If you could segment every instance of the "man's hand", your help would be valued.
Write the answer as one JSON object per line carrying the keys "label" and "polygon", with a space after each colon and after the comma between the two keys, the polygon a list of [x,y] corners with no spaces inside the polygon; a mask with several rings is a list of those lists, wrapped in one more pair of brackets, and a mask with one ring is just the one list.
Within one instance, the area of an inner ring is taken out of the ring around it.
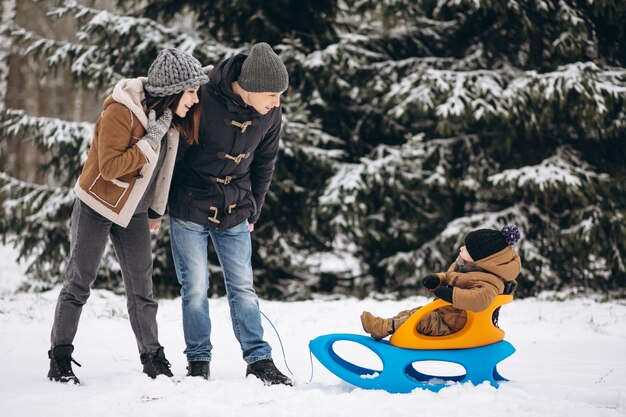
{"label": "man's hand", "polygon": [[161,222],[161,218],[156,218],[158,219],[148,219],[148,223],[150,232],[153,233],[157,233],[160,229]]}
{"label": "man's hand", "polygon": [[247,225],[249,226],[249,231],[251,234],[254,230],[254,226],[256,225],[252,224]]}

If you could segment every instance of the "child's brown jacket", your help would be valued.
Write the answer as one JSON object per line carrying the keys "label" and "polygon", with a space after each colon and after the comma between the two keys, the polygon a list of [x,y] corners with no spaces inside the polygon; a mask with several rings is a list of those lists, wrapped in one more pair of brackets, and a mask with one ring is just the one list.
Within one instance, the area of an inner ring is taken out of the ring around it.
{"label": "child's brown jacket", "polygon": [[457,332],[465,325],[467,318],[465,310],[477,312],[485,310],[494,300],[497,295],[504,293],[504,282],[516,280],[521,268],[521,261],[519,256],[510,245],[506,248],[488,257],[473,263],[463,263],[458,260],[450,266],[447,272],[436,273],[442,281],[441,285],[449,285],[454,287],[452,306],[447,306],[434,311],[419,322],[418,331],[424,335],[441,336]]}

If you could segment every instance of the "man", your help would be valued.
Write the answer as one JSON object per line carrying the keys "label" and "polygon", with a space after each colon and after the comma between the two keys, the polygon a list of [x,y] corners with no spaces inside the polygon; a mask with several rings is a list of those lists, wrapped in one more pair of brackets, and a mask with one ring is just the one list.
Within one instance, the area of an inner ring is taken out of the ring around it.
{"label": "man", "polygon": [[284,64],[268,44],[260,43],[254,45],[249,55],[239,54],[218,64],[209,73],[210,81],[199,91],[202,110],[198,143],[180,152],[181,157],[176,165],[169,203],[171,222],[170,231],[174,263],[181,289],[188,376],[197,376],[209,379],[212,346],[210,340],[211,325],[207,292],[209,285],[207,246],[210,237],[222,267],[234,333],[241,346],[243,358],[247,363],[246,375],[254,375],[268,385],[279,384],[292,385],[292,381],[280,372],[273,363],[269,344],[264,341],[258,299],[254,289],[251,261],[252,252],[250,235],[259,216],[270,184],[279,147],[281,120],[280,98],[288,86],[288,75]]}

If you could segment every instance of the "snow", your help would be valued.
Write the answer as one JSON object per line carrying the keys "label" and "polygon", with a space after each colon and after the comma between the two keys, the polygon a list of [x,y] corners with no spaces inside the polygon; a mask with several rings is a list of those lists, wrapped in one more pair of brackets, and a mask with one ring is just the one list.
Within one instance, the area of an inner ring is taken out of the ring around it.
{"label": "snow", "polygon": [[595,172],[593,168],[582,159],[578,152],[563,145],[557,149],[554,155],[542,161],[539,165],[527,166],[517,169],[509,169],[497,174],[491,175],[488,179],[492,184],[497,185],[511,183],[517,188],[521,188],[526,187],[530,184],[535,185],[542,191],[554,188],[564,187],[572,192],[583,187],[583,180],[587,181],[592,178],[604,180],[608,180],[608,175]]}
{"label": "snow", "polygon": [[[485,384],[478,386],[456,384],[437,393],[417,389],[409,394],[397,394],[359,389],[341,381],[309,356],[308,342],[319,335],[330,333],[363,333],[358,317],[363,309],[379,315],[391,315],[402,309],[424,304],[428,299],[418,296],[398,301],[387,299],[322,298],[292,303],[261,300],[262,311],[271,319],[280,334],[289,367],[295,375],[296,386],[265,387],[258,380],[245,378],[245,365],[231,329],[227,301],[223,298],[210,299],[214,347],[210,381],[185,378],[185,360],[179,299],[161,301],[158,315],[160,338],[175,375],[174,381],[164,377],[152,380],[143,375],[133,335],[126,316],[125,298],[106,291],[94,291],[84,310],[75,344],[74,358],[83,365],[74,369],[83,384],[79,387],[47,381],[49,332],[59,288],[43,293],[15,293],[23,278],[23,267],[15,263],[15,250],[0,246],[0,345],[3,373],[0,383],[0,401],[3,417],[84,415],[88,416],[345,416],[356,415],[360,417],[457,415],[482,417],[555,416],[624,416],[626,408],[626,304],[617,301],[601,303],[584,297],[557,302],[546,296],[515,301],[502,308],[500,323],[517,352],[499,365],[500,373],[511,380],[497,389]],[[278,337],[266,320],[266,338],[273,347],[276,365],[288,374]],[[367,365],[372,358],[363,355],[359,346],[349,344],[339,352],[347,358],[360,357],[358,364]]]}

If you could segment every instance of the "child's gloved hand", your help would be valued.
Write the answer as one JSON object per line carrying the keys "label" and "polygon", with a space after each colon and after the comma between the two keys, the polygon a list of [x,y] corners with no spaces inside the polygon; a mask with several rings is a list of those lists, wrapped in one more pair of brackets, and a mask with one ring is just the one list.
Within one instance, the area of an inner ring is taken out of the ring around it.
{"label": "child's gloved hand", "polygon": [[442,287],[436,288],[434,291],[435,296],[436,296],[441,299],[450,303],[452,303],[453,299],[453,287],[448,286],[444,286]]}
{"label": "child's gloved hand", "polygon": [[422,282],[423,286],[430,290],[432,290],[438,287],[441,283],[441,279],[435,274],[430,274],[422,279]]}

